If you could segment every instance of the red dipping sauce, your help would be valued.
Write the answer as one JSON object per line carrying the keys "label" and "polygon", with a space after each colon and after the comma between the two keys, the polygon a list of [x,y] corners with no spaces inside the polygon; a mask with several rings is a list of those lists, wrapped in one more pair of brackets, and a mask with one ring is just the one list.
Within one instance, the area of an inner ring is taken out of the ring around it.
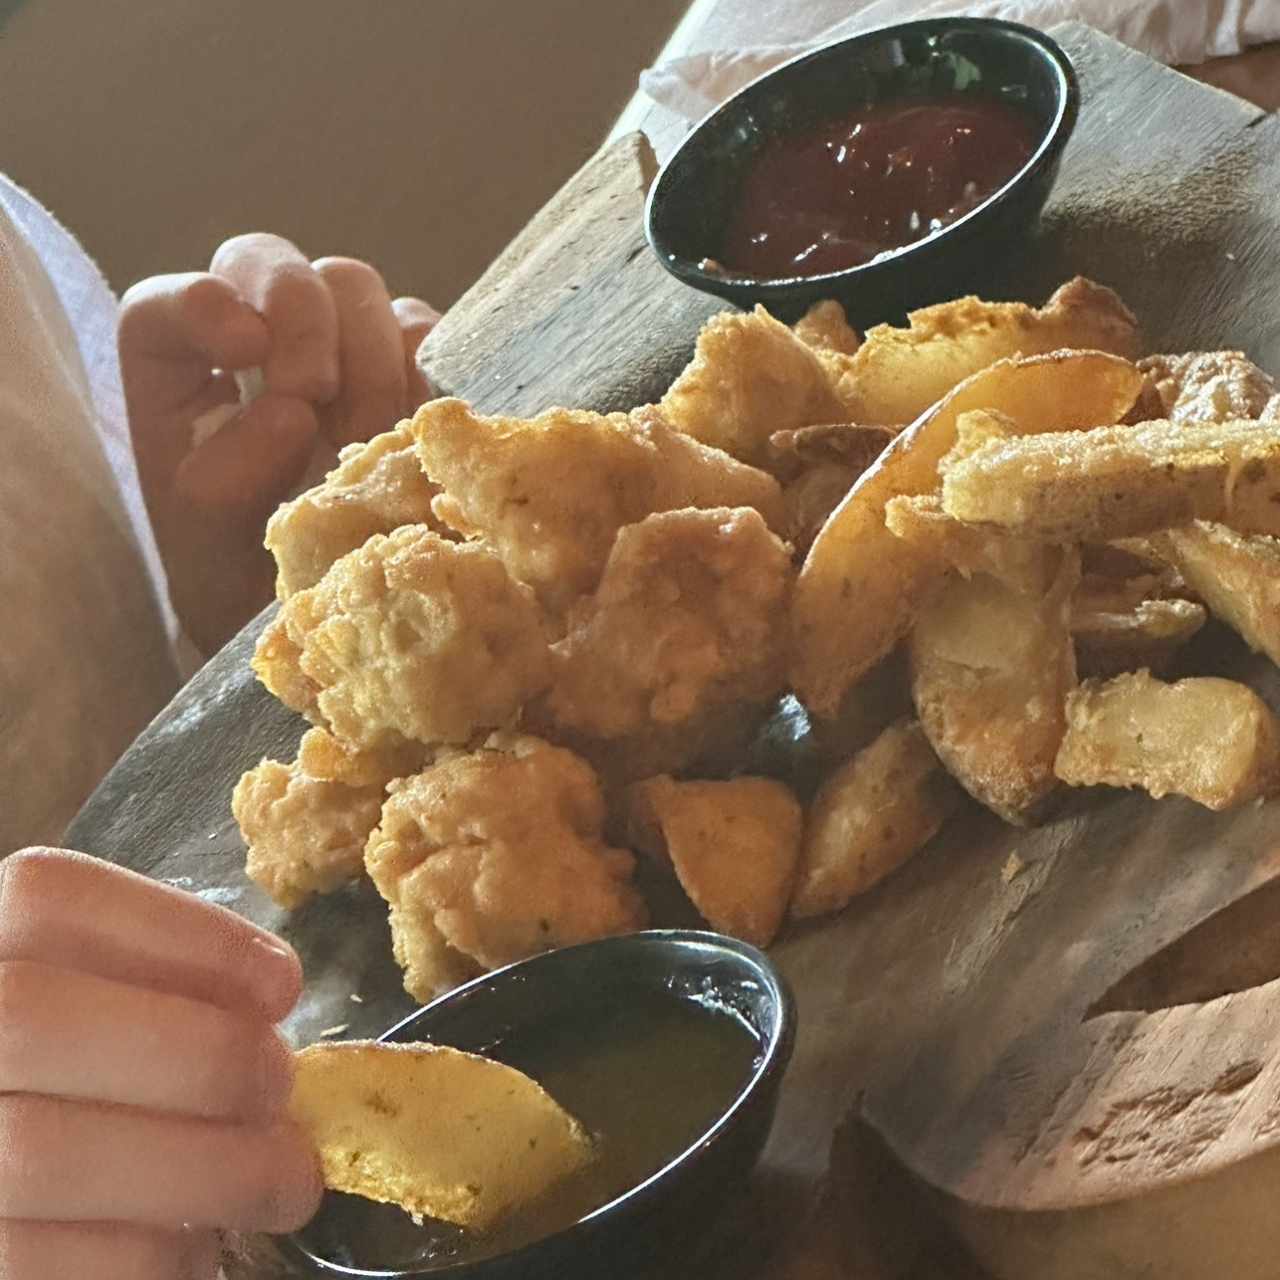
{"label": "red dipping sauce", "polygon": [[729,272],[757,277],[814,276],[867,263],[880,254],[925,238],[966,214],[1016,174],[1032,155],[1043,133],[1027,113],[1004,102],[972,94],[956,94],[934,99],[905,99],[863,107],[816,127],[774,137],[763,145],[746,176],[721,249],[720,263]]}

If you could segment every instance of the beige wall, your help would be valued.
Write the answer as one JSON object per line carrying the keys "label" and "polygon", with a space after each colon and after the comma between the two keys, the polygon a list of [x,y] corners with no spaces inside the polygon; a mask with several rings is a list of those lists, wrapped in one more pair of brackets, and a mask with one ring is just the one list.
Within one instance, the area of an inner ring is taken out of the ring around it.
{"label": "beige wall", "polygon": [[201,266],[220,239],[239,231],[265,228],[295,237],[310,254],[348,253],[374,260],[397,292],[416,292],[442,305],[451,301],[600,141],[686,5],[680,0],[27,0],[0,30],[0,169],[35,193],[77,233],[119,289],[148,273]]}

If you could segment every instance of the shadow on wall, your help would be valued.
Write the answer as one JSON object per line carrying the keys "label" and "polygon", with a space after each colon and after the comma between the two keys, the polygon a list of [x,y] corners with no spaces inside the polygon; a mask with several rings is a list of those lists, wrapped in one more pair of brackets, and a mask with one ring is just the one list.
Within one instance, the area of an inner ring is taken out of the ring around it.
{"label": "shadow on wall", "polygon": [[199,267],[223,237],[262,228],[292,236],[309,254],[345,253],[368,258],[382,269],[393,291],[419,293],[441,306],[451,302],[599,143],[685,8],[685,0],[350,0],[131,0],[127,5],[89,5],[80,0],[0,0],[0,170],[31,190],[77,234],[119,290],[148,273]]}

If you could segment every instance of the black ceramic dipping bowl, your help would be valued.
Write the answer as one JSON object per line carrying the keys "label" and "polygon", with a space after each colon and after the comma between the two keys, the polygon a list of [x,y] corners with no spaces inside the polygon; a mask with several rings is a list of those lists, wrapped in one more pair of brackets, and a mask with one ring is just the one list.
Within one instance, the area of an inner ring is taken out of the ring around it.
{"label": "black ceramic dipping bowl", "polygon": [[[792,996],[770,960],[756,948],[727,937],[694,931],[654,930],[550,952],[486,975],[438,999],[389,1031],[383,1040],[435,1042],[502,1058],[503,1043],[530,1028],[561,1018],[619,1009],[629,1000],[665,998],[693,1001],[743,1025],[755,1043],[754,1058],[703,1135],[640,1184],[566,1228],[513,1251],[473,1261],[431,1261],[398,1269],[370,1264],[352,1249],[343,1263],[344,1200],[362,1214],[392,1214],[407,1224],[400,1211],[329,1195],[309,1227],[281,1243],[314,1275],[325,1277],[430,1277],[434,1280],[564,1280],[661,1274],[674,1256],[688,1261],[722,1207],[741,1189],[758,1158],[774,1118],[778,1090],[793,1047],[796,1018]],[[683,1069],[697,1072],[697,1061]]]}
{"label": "black ceramic dipping bowl", "polygon": [[[894,320],[911,308],[953,297],[1032,227],[1048,196],[1078,113],[1079,87],[1069,58],[1053,40],[1029,27],[996,19],[954,18],[911,22],[852,37],[795,59],[749,85],[704,119],[677,149],[652,186],[646,209],[646,235],[664,267],[685,283],[744,307],[762,303],[783,319],[796,319],[812,302],[831,297],[841,301],[854,325]],[[746,170],[765,139],[808,127],[865,105],[910,96],[937,96],[955,92],[978,93],[1023,107],[1039,126],[1040,142],[1023,169],[976,208],[934,235],[865,265],[811,277],[755,278],[704,271],[699,262],[716,258]]]}

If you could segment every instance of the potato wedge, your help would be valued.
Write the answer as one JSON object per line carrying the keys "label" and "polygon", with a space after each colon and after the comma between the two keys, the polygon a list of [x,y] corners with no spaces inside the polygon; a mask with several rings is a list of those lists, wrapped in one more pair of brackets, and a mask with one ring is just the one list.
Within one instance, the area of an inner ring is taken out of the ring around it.
{"label": "potato wedge", "polygon": [[326,1187],[397,1205],[414,1215],[433,1217],[481,1231],[581,1169],[592,1159],[593,1145],[588,1133],[532,1079],[502,1063],[443,1046],[347,1042],[316,1044],[298,1053],[290,1114],[317,1146]]}
{"label": "potato wedge", "polygon": [[811,465],[783,486],[783,524],[779,532],[791,545],[796,556],[804,556],[833,510],[839,505],[858,477],[860,470],[844,464],[828,462]]}
{"label": "potato wedge", "polygon": [[938,494],[893,498],[886,506],[885,525],[897,537],[920,549],[921,554],[932,557],[940,568],[955,568],[965,577],[984,572],[1015,589],[1041,595],[1048,590],[1059,562],[1055,551],[1043,543],[1010,537],[997,530],[966,524],[943,512]]}
{"label": "potato wedge", "polygon": [[1161,421],[1082,432],[994,437],[988,415],[959,421],[957,447],[942,463],[943,510],[963,521],[992,524],[1017,536],[1057,542],[1081,540],[1103,541],[1180,525],[1194,519],[1218,520],[1244,533],[1280,534],[1280,424],[1246,420],[1208,424]]}
{"label": "potato wedge", "polygon": [[863,472],[871,465],[896,434],[891,429],[844,423],[835,423],[778,431],[770,437],[771,460],[768,467],[783,483],[783,534],[802,558],[828,517]]}
{"label": "potato wedge", "polygon": [[1067,698],[1067,727],[1054,766],[1059,779],[1073,786],[1105,785],[1142,788],[1157,798],[1173,792],[1219,811],[1272,792],[1280,781],[1280,723],[1258,695],[1242,683],[1211,677],[1188,678],[1170,685],[1141,670],[1106,681],[1086,681]]}
{"label": "potato wedge", "polygon": [[924,733],[950,772],[970,794],[1012,824],[1027,823],[1055,786],[1054,761],[1064,730],[1064,699],[1077,680],[1069,627],[1071,598],[1078,578],[1078,553],[1058,551],[1059,567],[1050,590],[1041,597],[1017,591],[984,574],[949,581],[921,612],[909,641],[913,698]]}
{"label": "potato wedge", "polygon": [[714,929],[759,946],[767,946],[776,933],[787,908],[799,858],[803,818],[801,806],[788,786],[770,778],[740,777],[724,781],[677,781],[664,774],[629,787],[626,799],[628,835],[635,846],[670,863],[691,902]]}
{"label": "potato wedge", "polygon": [[837,911],[896,869],[935,834],[960,801],[960,792],[941,765],[917,722],[905,719],[888,727],[867,747],[828,776],[815,797],[807,817],[799,875],[789,909],[792,917],[803,918]]}
{"label": "potato wedge", "polygon": [[1280,664],[1280,540],[1271,537],[1242,535],[1220,524],[1199,521],[1152,536],[1151,545],[1169,560],[1214,615],[1237,631],[1250,647]]}
{"label": "potato wedge", "polygon": [[1208,615],[1203,605],[1183,599],[1145,599],[1120,610],[1090,608],[1077,597],[1072,609],[1071,628],[1079,671],[1088,676],[1109,676],[1142,668],[1159,670],[1166,666],[1181,647],[1199,631]]}
{"label": "potato wedge", "polygon": [[801,700],[817,715],[832,715],[846,690],[897,643],[908,629],[924,587],[936,576],[936,562],[885,528],[885,506],[894,496],[931,494],[938,484],[938,464],[955,443],[957,417],[974,409],[994,409],[1008,415],[1026,429],[1052,431],[1108,425],[1123,417],[1142,385],[1142,375],[1127,360],[1097,351],[1057,353],[1000,362],[964,381],[922,419],[899,435],[850,491],[815,539],[799,576],[792,604],[792,683]]}
{"label": "potato wedge", "polygon": [[843,360],[837,389],[855,421],[899,425],[912,421],[963,380],[1001,359],[1051,352],[1069,348],[1099,350],[1130,358],[1137,353],[1137,321],[1113,291],[1078,277],[1059,288],[1041,309],[1018,302],[989,302],[970,296],[911,312],[906,329],[881,324],[869,330],[855,354]]}
{"label": "potato wedge", "polygon": [[849,422],[835,422],[774,431],[768,439],[773,460],[769,468],[776,475],[787,469],[787,459],[793,459],[797,470],[805,466],[825,462],[839,463],[854,467],[860,472],[872,463],[897,434],[896,429],[879,426],[867,426]]}

